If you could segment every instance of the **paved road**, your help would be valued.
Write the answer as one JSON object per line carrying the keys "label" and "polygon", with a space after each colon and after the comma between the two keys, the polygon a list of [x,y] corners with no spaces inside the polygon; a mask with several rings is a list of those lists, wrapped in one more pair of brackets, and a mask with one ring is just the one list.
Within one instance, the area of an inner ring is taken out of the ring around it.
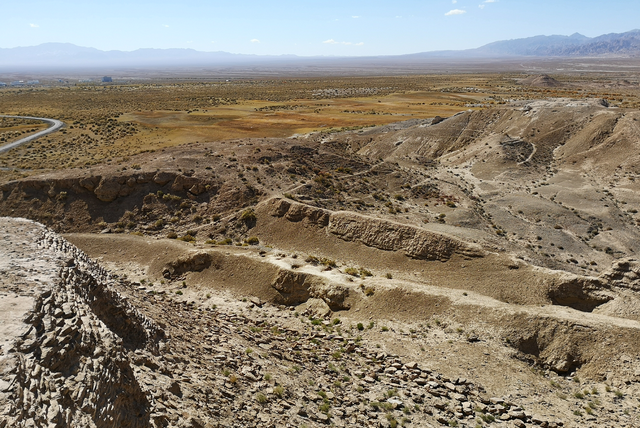
{"label": "paved road", "polygon": [[58,130],[64,126],[64,122],[54,119],[33,117],[17,116],[0,115],[0,117],[25,119],[36,120],[46,122],[50,124],[51,126],[45,130],[41,131],[29,136],[5,145],[0,147],[0,154],[8,151],[20,145],[37,139],[43,136],[54,132]]}

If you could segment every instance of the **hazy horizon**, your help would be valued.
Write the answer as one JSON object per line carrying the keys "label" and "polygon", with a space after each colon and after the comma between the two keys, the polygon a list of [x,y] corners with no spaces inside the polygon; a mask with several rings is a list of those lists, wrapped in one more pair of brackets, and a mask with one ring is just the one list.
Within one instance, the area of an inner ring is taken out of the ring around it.
{"label": "hazy horizon", "polygon": [[357,0],[346,2],[328,0],[320,4],[302,4],[288,0],[266,3],[254,1],[223,4],[199,1],[182,4],[169,0],[130,2],[116,0],[106,3],[88,3],[69,0],[28,1],[3,5],[2,40],[0,48],[34,46],[46,43],[66,43],[103,50],[133,51],[146,48],[164,49],[175,48],[192,49],[204,52],[228,52],[238,54],[318,56],[361,56],[398,55],[430,51],[471,49],[496,41],[544,35],[570,35],[577,32],[589,37],[628,31],[638,27],[640,13],[631,0],[615,0],[605,3],[590,0],[581,2],[541,0],[534,3],[505,0],[448,0],[425,2],[402,0],[392,3]]}

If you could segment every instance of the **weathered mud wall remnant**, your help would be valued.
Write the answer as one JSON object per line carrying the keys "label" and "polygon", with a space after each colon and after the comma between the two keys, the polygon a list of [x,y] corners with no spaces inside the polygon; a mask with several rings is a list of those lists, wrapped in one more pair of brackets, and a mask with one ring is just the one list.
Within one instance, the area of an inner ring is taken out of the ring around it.
{"label": "weathered mud wall remnant", "polygon": [[157,353],[159,342],[165,333],[151,320],[142,315],[114,290],[110,289],[107,273],[79,250],[42,226],[30,222],[27,226],[40,228],[41,237],[37,245],[42,252],[54,254],[49,260],[57,272],[52,281],[14,291],[33,296],[33,306],[25,315],[22,331],[5,351],[1,364],[6,369],[0,375],[3,390],[0,396],[0,427],[127,427],[134,428],[151,426],[151,404],[138,383],[126,354],[128,349],[143,349]]}

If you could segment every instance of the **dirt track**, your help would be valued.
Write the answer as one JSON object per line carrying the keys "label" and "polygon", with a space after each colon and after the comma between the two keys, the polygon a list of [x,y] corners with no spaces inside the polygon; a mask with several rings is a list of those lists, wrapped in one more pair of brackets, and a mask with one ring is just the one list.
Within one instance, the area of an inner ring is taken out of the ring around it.
{"label": "dirt track", "polygon": [[56,119],[40,118],[36,117],[18,116],[14,116],[0,115],[0,117],[14,118],[32,120],[42,121],[51,124],[51,126],[45,130],[41,131],[29,136],[13,142],[4,145],[0,147],[0,154],[8,151],[23,144],[36,140],[44,136],[55,132],[64,126],[63,122]]}

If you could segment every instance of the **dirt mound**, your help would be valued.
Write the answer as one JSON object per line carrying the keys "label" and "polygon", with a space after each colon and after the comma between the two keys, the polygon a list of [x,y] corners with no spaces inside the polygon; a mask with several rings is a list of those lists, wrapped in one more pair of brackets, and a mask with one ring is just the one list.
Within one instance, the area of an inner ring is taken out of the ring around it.
{"label": "dirt mound", "polygon": [[552,77],[545,75],[535,75],[519,81],[520,84],[528,86],[541,87],[551,88],[552,87],[559,87],[564,85]]}

